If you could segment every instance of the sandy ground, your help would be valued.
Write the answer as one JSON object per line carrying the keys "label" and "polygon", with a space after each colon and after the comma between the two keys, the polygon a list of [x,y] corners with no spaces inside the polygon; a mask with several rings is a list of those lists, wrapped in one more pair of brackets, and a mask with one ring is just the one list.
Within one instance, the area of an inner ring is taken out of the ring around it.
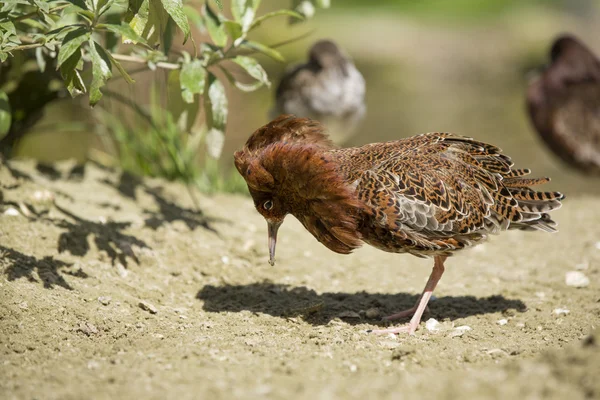
{"label": "sandy ground", "polygon": [[[291,217],[281,228],[276,267],[267,264],[266,225],[246,196],[199,197],[203,213],[196,213],[183,186],[156,180],[143,181],[89,164],[83,169],[64,163],[50,169],[27,161],[0,166],[0,397],[6,399],[145,398],[358,398],[420,398],[425,393],[440,399],[458,398],[580,399],[600,397],[600,287],[600,198],[570,197],[555,215],[562,229],[558,234],[507,232],[485,244],[451,258],[425,320],[434,318],[440,322],[438,331],[428,331],[423,322],[415,337],[373,336],[365,331],[381,325],[379,316],[412,305],[430,272],[432,261],[382,252],[366,247],[349,256],[335,255],[323,247]],[[566,272],[578,271],[589,277],[589,285],[579,288],[566,285]]]}

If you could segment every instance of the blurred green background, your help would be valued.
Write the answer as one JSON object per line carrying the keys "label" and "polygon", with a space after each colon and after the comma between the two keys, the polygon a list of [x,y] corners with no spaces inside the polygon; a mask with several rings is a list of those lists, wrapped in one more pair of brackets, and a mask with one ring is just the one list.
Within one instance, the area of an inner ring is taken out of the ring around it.
{"label": "blurred green background", "polygon": [[[320,10],[310,22],[289,27],[285,18],[268,21],[254,36],[266,43],[278,42],[305,32],[313,32],[310,36],[280,49],[288,64],[303,61],[311,44],[321,38],[329,38],[339,43],[354,60],[367,82],[367,115],[359,130],[344,146],[396,139],[430,131],[447,131],[472,137],[498,145],[513,158],[517,166],[532,168],[535,175],[547,175],[554,178],[550,186],[567,194],[600,193],[600,180],[583,176],[566,166],[546,148],[531,127],[525,112],[525,92],[528,82],[546,61],[551,42],[558,33],[570,32],[580,37],[595,53],[600,54],[600,2],[592,0],[384,0],[374,1],[352,0],[333,0],[330,10]],[[103,139],[106,130],[93,115],[98,109],[90,109],[85,98],[59,100],[48,107],[44,117],[17,147],[16,156],[51,161],[67,158],[86,159],[112,153]],[[273,103],[273,92],[286,65],[264,58],[260,58],[273,82],[272,88],[246,94],[228,87],[230,106],[225,147],[220,162],[219,174],[229,180],[232,164],[232,152],[241,147],[253,130],[268,121],[268,112]],[[160,101],[167,104],[177,97],[166,89],[167,72],[160,70],[135,74],[136,84],[128,86],[121,79],[110,82],[109,89],[144,107],[149,103],[151,88],[155,86]],[[103,107],[110,117],[135,122],[127,106],[105,97]],[[262,12],[282,6],[280,1],[263,0]],[[203,37],[196,32],[197,42]],[[140,67],[132,64],[128,69]]]}

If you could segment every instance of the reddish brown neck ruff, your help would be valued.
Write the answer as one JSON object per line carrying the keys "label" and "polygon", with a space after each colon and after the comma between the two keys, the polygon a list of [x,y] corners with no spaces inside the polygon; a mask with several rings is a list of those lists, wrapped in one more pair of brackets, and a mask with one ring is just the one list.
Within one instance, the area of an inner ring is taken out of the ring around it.
{"label": "reddish brown neck ruff", "polygon": [[331,156],[327,151],[334,147],[324,134],[321,125],[314,121],[284,115],[259,129],[250,137],[243,150],[236,152],[234,156],[236,168],[246,181],[258,211],[265,217],[270,227],[279,226],[287,214],[292,214],[322,243],[333,251],[346,254],[362,244],[358,226],[361,206],[352,190],[337,171],[337,167],[331,160]]}

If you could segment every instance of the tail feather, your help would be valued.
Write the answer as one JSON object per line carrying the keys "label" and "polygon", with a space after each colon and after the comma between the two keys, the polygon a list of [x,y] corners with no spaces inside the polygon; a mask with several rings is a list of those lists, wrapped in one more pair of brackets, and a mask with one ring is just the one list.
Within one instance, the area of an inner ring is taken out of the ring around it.
{"label": "tail feather", "polygon": [[563,194],[559,192],[539,192],[529,187],[534,186],[549,182],[550,178],[521,178],[531,172],[526,169],[511,171],[502,182],[516,201],[517,205],[515,210],[520,218],[512,221],[508,229],[533,230],[540,230],[548,232],[556,232],[557,224],[553,221],[548,213],[561,207],[561,202],[564,198]]}

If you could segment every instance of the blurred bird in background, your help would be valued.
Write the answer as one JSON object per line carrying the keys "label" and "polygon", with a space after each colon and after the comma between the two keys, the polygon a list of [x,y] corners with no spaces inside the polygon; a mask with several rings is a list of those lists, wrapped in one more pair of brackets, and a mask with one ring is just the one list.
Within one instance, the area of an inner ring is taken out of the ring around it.
{"label": "blurred bird in background", "polygon": [[276,91],[276,105],[271,111],[271,119],[281,114],[293,114],[299,117],[306,117],[317,120],[326,126],[333,141],[338,144],[346,142],[356,131],[365,113],[365,82],[363,77],[351,60],[332,40],[322,40],[315,43],[309,51],[309,58],[307,63],[293,66],[286,71]]}
{"label": "blurred bird in background", "polygon": [[533,125],[541,137],[554,153],[572,166],[585,173],[600,174],[600,61],[582,42],[572,35],[562,35],[555,40],[550,50],[550,64],[540,76],[529,85],[527,92],[527,103],[529,115]]}
{"label": "blurred bird in background", "polygon": [[539,192],[531,187],[548,182],[549,178],[528,178],[529,169],[512,169],[513,162],[497,147],[468,138],[447,133],[429,133],[400,140],[348,148],[336,148],[323,132],[323,127],[316,121],[283,115],[253,133],[242,150],[234,154],[236,168],[246,181],[257,210],[267,220],[270,260],[272,266],[274,261],[277,232],[287,214],[293,214],[317,240],[334,252],[348,254],[365,243],[385,251],[434,258],[433,270],[420,298],[413,308],[388,316],[386,320],[413,316],[408,326],[373,331],[377,333],[414,333],[435,287],[444,272],[444,261],[455,252],[485,241],[489,235],[509,229],[555,231],[556,225],[547,212],[560,208],[563,195],[558,192]]}

